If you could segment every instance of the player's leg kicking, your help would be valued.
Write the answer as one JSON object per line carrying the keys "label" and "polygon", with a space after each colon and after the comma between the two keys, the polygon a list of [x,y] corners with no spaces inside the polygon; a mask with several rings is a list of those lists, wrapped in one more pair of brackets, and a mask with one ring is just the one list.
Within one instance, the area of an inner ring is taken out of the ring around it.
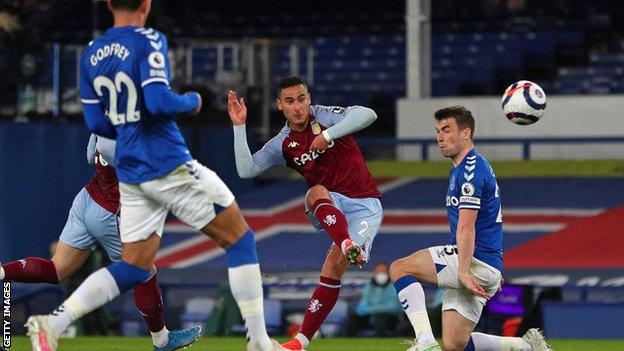
{"label": "player's leg kicking", "polygon": [[120,184],[120,190],[122,209],[120,226],[123,245],[122,261],[94,272],[52,315],[32,317],[39,322],[32,328],[37,330],[37,337],[30,336],[34,343],[42,345],[42,350],[55,350],[59,334],[69,326],[72,321],[101,306],[150,278],[150,272],[159,246],[165,220],[169,209],[184,222],[214,238],[227,252],[231,290],[243,315],[248,333],[248,350],[254,351],[279,350],[283,348],[268,338],[264,322],[263,299],[260,273],[255,246],[254,234],[245,223],[230,191],[215,173],[193,161],[180,166],[166,176],[138,185]]}
{"label": "player's leg kicking", "polygon": [[[429,283],[448,289],[444,296],[442,317],[444,349],[450,351],[456,350],[481,351],[546,351],[551,350],[538,329],[531,329],[522,337],[503,337],[473,332],[486,302],[484,298],[474,295],[461,287],[458,277],[458,265],[457,254],[453,246],[438,246],[419,251],[407,257],[393,262],[390,268],[390,275],[407,316],[414,329],[416,339],[409,351],[428,351],[441,350],[433,335],[427,314],[424,293],[421,283]],[[500,272],[477,260],[472,259],[471,272],[483,288],[492,295],[498,290],[501,278]]]}
{"label": "player's leg kicking", "polygon": [[[44,283],[57,284],[64,279],[70,276],[83,265],[97,243],[101,244],[113,262],[119,262],[121,258],[121,243],[118,231],[117,216],[98,205],[90,196],[84,188],[75,198],[65,226],[60,236],[58,244],[51,260],[34,257],[30,257],[5,264],[0,269],[0,278],[9,281],[32,283]],[[155,350],[175,350],[196,339],[201,332],[201,327],[169,332],[165,326],[162,300],[155,273],[148,280],[137,286],[134,290],[136,305],[148,326],[152,337]],[[39,322],[36,318],[29,321],[28,325],[34,334]],[[34,343],[33,348],[39,347],[39,343]],[[37,341],[39,336],[33,335]]]}
{"label": "player's leg kicking", "polygon": [[[320,281],[312,296],[305,312],[304,319],[301,330],[293,339],[281,345],[290,350],[301,350],[307,347],[309,343],[329,314],[338,300],[341,286],[341,278],[347,270],[350,264],[362,267],[368,260],[373,240],[381,223],[382,215],[381,207],[377,199],[351,199],[338,194],[332,195],[324,186],[318,185],[311,188],[306,196],[306,203],[307,213],[315,227],[324,230],[332,239],[333,243],[327,255],[321,271]],[[347,216],[337,205],[338,200],[346,208]]]}
{"label": "player's leg kicking", "polygon": [[366,263],[366,258],[362,251],[362,248],[354,243],[349,234],[348,221],[343,212],[335,206],[334,202],[328,190],[323,185],[315,185],[309,189],[306,195],[306,207],[313,215],[316,221],[325,232],[329,235],[332,240],[342,251],[348,262],[353,265],[360,266]]}

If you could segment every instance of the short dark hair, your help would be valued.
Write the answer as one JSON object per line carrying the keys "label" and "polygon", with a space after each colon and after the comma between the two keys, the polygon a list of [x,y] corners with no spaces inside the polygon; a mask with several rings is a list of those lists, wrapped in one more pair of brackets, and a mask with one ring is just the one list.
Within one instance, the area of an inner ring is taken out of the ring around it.
{"label": "short dark hair", "polygon": [[277,95],[279,99],[282,90],[290,87],[297,86],[302,84],[308,90],[308,86],[306,82],[301,78],[297,76],[288,76],[288,77],[281,79],[278,84]]}
{"label": "short dark hair", "polygon": [[114,9],[119,10],[129,10],[134,11],[138,9],[145,0],[111,0],[111,3]]}
{"label": "short dark hair", "polygon": [[463,106],[458,105],[439,109],[434,114],[434,118],[439,121],[449,118],[454,118],[458,125],[461,130],[468,128],[471,130],[470,138],[473,138],[475,130],[475,121],[473,117],[471,112]]}

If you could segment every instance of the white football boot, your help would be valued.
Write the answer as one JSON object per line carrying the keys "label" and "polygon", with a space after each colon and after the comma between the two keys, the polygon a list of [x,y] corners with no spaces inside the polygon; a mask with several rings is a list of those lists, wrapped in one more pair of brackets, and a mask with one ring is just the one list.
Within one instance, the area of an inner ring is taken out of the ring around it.
{"label": "white football boot", "polygon": [[539,329],[535,328],[530,328],[522,337],[527,343],[531,345],[533,351],[552,351],[552,349],[547,343],[543,334]]}
{"label": "white football boot", "polygon": [[33,351],[56,351],[58,344],[58,337],[54,335],[48,323],[48,317],[41,315],[29,317],[25,325],[27,328],[27,334],[30,338]]}

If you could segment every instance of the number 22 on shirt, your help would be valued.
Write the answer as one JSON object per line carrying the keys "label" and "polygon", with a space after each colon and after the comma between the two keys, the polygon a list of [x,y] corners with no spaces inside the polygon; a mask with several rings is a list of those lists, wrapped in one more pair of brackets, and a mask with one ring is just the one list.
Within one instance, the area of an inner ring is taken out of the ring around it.
{"label": "number 22 on shirt", "polygon": [[[140,120],[140,110],[136,110],[137,98],[137,90],[132,80],[127,74],[120,70],[114,77],[114,81],[105,76],[99,76],[94,79],[93,83],[96,94],[100,97],[104,96],[104,89],[108,90],[109,98],[109,110],[107,114],[113,125],[117,125],[124,124],[128,122],[136,122]],[[126,89],[127,96],[125,109],[125,113],[118,113],[118,106],[119,96],[124,93]]]}

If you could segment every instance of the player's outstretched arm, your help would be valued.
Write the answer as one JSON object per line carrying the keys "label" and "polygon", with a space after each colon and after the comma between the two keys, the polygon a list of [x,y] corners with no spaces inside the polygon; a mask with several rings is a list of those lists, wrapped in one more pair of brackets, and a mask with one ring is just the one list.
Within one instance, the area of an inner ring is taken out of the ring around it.
{"label": "player's outstretched arm", "polygon": [[328,141],[340,138],[347,135],[357,132],[371,125],[377,118],[375,111],[369,108],[358,106],[348,107],[344,116],[341,120],[324,131],[324,135]]}
{"label": "player's outstretched arm", "polygon": [[232,122],[234,130],[234,139],[235,159],[237,172],[241,178],[251,178],[259,175],[262,171],[259,166],[254,163],[247,141],[246,130],[245,126],[247,110],[243,97],[239,100],[235,92],[229,89],[228,94],[228,113]]}
{"label": "player's outstretched arm", "polygon": [[491,297],[470,273],[470,266],[474,254],[476,230],[475,228],[478,211],[469,209],[459,209],[459,217],[457,225],[457,234],[456,232],[458,255],[459,279],[464,287],[476,295],[488,299]]}
{"label": "player's outstretched arm", "polygon": [[147,109],[153,116],[173,116],[184,113],[198,114],[202,105],[202,99],[198,92],[190,92],[183,94],[178,94],[171,90],[169,86],[160,82],[155,82],[145,85],[143,88],[145,103]]}
{"label": "player's outstretched arm", "polygon": [[361,130],[372,124],[377,118],[376,113],[371,109],[360,106],[353,106],[346,109],[339,107],[311,106],[311,113],[316,116],[319,121],[329,127],[314,139],[309,148],[315,151],[322,151],[328,148],[331,141],[356,132]]}

